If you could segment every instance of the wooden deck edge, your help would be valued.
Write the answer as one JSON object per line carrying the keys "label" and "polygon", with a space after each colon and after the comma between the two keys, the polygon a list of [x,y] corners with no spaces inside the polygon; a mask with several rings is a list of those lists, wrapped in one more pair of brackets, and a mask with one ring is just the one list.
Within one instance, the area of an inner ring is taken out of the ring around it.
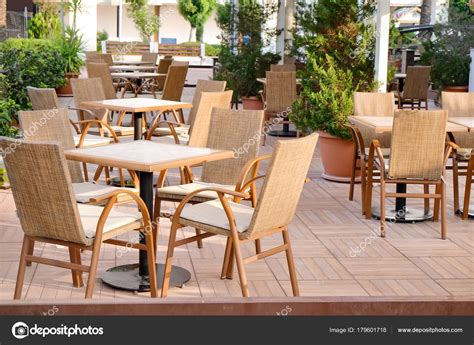
{"label": "wooden deck edge", "polygon": [[472,315],[474,311],[474,301],[468,298],[464,300],[456,299],[427,299],[369,298],[300,298],[250,298],[246,299],[238,298],[214,299],[178,299],[172,298],[143,300],[117,299],[109,301],[93,300],[72,301],[68,300],[34,301],[16,301],[9,303],[0,302],[0,315],[45,315],[54,307],[57,316],[73,315],[77,316],[112,315],[132,315],[151,316],[166,315],[185,316],[189,315],[210,316],[243,316],[258,315],[275,316],[280,315],[303,316],[412,316],[417,315],[430,316],[455,316]]}

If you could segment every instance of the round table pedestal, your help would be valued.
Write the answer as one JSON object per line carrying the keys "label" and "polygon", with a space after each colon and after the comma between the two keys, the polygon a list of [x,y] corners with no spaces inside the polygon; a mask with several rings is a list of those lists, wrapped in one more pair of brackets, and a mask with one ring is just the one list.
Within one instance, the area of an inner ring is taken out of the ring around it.
{"label": "round table pedestal", "polygon": [[[385,221],[395,223],[397,222],[404,223],[411,223],[424,221],[432,219],[433,215],[429,212],[425,212],[425,210],[420,208],[415,208],[412,207],[408,208],[407,207],[405,212],[397,212],[396,209],[386,209],[385,214]],[[375,219],[380,219],[380,210],[377,206],[372,209],[372,214]]]}
{"label": "round table pedestal", "polygon": [[[102,281],[112,287],[124,290],[142,292],[146,292],[150,290],[149,278],[140,276],[139,273],[139,264],[130,264],[128,265],[117,266],[109,269],[104,273],[102,275]],[[170,287],[182,287],[185,283],[191,279],[191,273],[187,270],[181,267],[176,266],[172,266],[172,269],[170,283]],[[157,284],[160,289],[163,280],[164,270],[164,264],[156,264],[157,276]]]}

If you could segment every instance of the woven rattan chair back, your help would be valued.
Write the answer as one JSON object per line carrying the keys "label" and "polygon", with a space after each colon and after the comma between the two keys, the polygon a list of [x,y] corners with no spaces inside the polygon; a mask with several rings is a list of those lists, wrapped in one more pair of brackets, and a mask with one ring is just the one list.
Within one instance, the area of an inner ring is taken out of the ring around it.
{"label": "woven rattan chair back", "polygon": [[100,53],[97,58],[102,60],[107,64],[110,66],[113,65],[113,57],[111,53]]}
{"label": "woven rattan chair back", "polygon": [[27,91],[28,96],[32,104],[32,108],[35,110],[43,110],[59,108],[59,103],[57,95],[55,89],[51,88],[39,88],[28,86]]}
{"label": "woven rattan chair back", "polygon": [[[82,108],[81,103],[89,101],[101,101],[105,99],[105,95],[104,90],[102,84],[102,80],[99,78],[90,78],[88,79],[72,79],[71,82],[74,100],[76,108]],[[98,110],[90,109],[96,115],[99,120],[106,122],[107,118],[107,113],[102,110]],[[93,119],[89,113],[78,110],[78,115],[79,119],[86,120]]]}
{"label": "woven rattan chair back", "polygon": [[86,53],[85,51],[86,60],[91,59],[100,59],[100,53],[99,53],[95,51],[87,51]]}
{"label": "woven rattan chair back", "polygon": [[116,91],[114,86],[113,81],[109,67],[106,63],[92,63],[88,62],[86,65],[88,76],[90,78],[100,78],[102,82],[102,86],[105,94],[106,99],[113,99],[117,98]]}
{"label": "woven rattan chair back", "polygon": [[159,54],[157,53],[148,52],[144,52],[141,57],[141,61],[144,62],[149,62],[155,65],[156,65],[158,57]]}
{"label": "woven rattan chair back", "polygon": [[445,147],[447,112],[443,110],[434,111],[406,110],[396,111],[394,116],[388,177],[398,179],[405,179],[409,178],[430,180],[437,181],[441,178],[445,168],[444,163]]}
{"label": "woven rattan chair back", "polygon": [[319,134],[315,133],[303,138],[277,142],[266,176],[249,229],[247,232],[247,237],[256,237],[256,235],[279,228],[286,227],[290,224],[294,216],[298,203],[314,153]]}
{"label": "woven rattan chair back", "polygon": [[430,80],[431,66],[408,66],[407,69],[407,74],[404,86],[403,93],[403,99],[427,99]]}
{"label": "woven rattan chair back", "polygon": [[[24,138],[25,142],[43,142],[48,143],[55,142],[60,143],[63,149],[71,149],[75,148],[74,139],[71,130],[67,109],[49,109],[51,110],[29,111],[23,111],[19,112],[19,122],[24,134]],[[80,183],[84,181],[80,163],[75,161],[68,161],[68,168],[71,175],[71,179],[73,183]]]}
{"label": "woven rattan chair back", "polygon": [[163,89],[162,99],[172,101],[180,101],[184,87],[185,82],[188,69],[188,65],[174,65],[174,61],[170,66],[166,78]]}
{"label": "woven rattan chair back", "polygon": [[270,71],[273,72],[296,72],[296,65],[292,63],[287,63],[289,64],[272,64],[270,67]]}
{"label": "woven rattan chair back", "polygon": [[[230,159],[205,163],[202,172],[202,181],[207,182],[235,185],[238,181],[239,175],[242,169],[248,161],[254,159],[258,154],[260,143],[260,132],[262,127],[263,117],[263,111],[255,110],[236,110],[214,108],[212,112],[208,139],[206,147],[214,149],[227,150],[235,151],[234,157]],[[229,106],[232,94],[229,94],[228,103],[227,109]],[[203,92],[203,97],[207,94]]]}
{"label": "woven rattan chair back", "polygon": [[204,80],[197,80],[195,91],[192,102],[193,106],[189,113],[188,122],[191,127],[193,126],[196,113],[199,107],[202,92],[221,92],[225,91],[226,81]]}
{"label": "woven rattan chair back", "polygon": [[[60,144],[44,143],[29,143],[25,142],[20,145],[16,145],[14,153],[6,154],[4,158],[12,188],[12,192],[22,228],[26,235],[34,237],[40,237],[78,243],[86,245],[86,239],[80,219],[65,157]],[[0,147],[4,150],[12,146],[15,140],[0,138]]]}
{"label": "woven rattan chair back", "polygon": [[[356,92],[354,95],[354,116],[388,116],[393,117],[395,109],[395,98],[393,93]],[[390,147],[391,133],[385,133],[377,134],[372,130],[361,127],[359,129],[363,139],[365,147],[369,147],[373,139],[378,139],[380,142],[382,147],[386,148]]]}
{"label": "woven rattan chair back", "polygon": [[[474,92],[466,93],[442,92],[442,109],[448,111],[448,117],[474,117]],[[474,133],[453,133],[456,144],[463,148],[474,148]]]}
{"label": "woven rattan chair back", "polygon": [[167,74],[168,72],[168,70],[173,61],[173,59],[165,58],[161,59],[160,60],[158,66],[157,73],[163,74]]}
{"label": "woven rattan chair back", "polygon": [[221,92],[202,92],[201,94],[200,101],[196,108],[195,120],[192,127],[190,127],[188,145],[194,147],[206,147],[210,130],[212,112],[214,108],[226,109],[230,109],[232,95],[233,91],[225,91]]}
{"label": "woven rattan chair back", "polygon": [[296,85],[296,72],[266,72],[266,85],[265,92],[266,106],[265,110],[268,112],[275,113],[288,112],[297,96]]}

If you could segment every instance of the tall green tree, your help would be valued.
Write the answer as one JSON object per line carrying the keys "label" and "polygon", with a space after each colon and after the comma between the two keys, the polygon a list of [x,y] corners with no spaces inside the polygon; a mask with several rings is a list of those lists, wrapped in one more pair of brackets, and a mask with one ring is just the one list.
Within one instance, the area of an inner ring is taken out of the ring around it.
{"label": "tall green tree", "polygon": [[130,15],[136,26],[139,31],[141,37],[144,42],[149,42],[152,34],[158,31],[160,24],[159,17],[157,16],[151,11],[147,0],[125,0],[130,6]]}
{"label": "tall green tree", "polygon": [[216,0],[178,0],[178,9],[181,15],[190,23],[191,27],[189,37],[189,41],[192,41],[193,37],[193,32],[196,31],[196,41],[200,42],[203,40],[204,26],[205,23],[208,19],[217,5]]}

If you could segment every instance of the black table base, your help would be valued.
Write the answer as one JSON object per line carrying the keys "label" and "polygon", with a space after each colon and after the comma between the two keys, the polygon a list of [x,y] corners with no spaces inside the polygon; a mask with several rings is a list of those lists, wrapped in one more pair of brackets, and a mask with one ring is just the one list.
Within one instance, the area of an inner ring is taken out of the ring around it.
{"label": "black table base", "polygon": [[[150,291],[149,277],[140,275],[139,272],[139,264],[130,264],[128,265],[117,266],[107,270],[107,271],[102,274],[102,281],[112,287],[124,290],[140,292],[146,292]],[[170,285],[172,287],[183,287],[183,285],[191,279],[191,273],[185,269],[178,266],[172,266]],[[164,270],[164,264],[156,264],[157,276],[157,284],[160,289],[163,280]]]}
{"label": "black table base", "polygon": [[[474,220],[474,212],[473,207],[470,207],[468,214],[468,218],[473,218]],[[461,216],[463,215],[463,211],[459,210],[457,210],[456,213],[457,215],[461,215]]]}
{"label": "black table base", "polygon": [[296,131],[290,131],[290,127],[288,123],[284,123],[283,126],[283,130],[269,130],[267,134],[271,136],[284,137],[296,137],[297,135]]}
{"label": "black table base", "polygon": [[[403,223],[412,223],[424,221],[432,219],[433,217],[432,213],[427,212],[423,209],[419,208],[413,208],[409,207],[411,208],[406,208],[404,212],[393,209],[386,209],[385,214],[385,220],[388,222],[394,223],[398,222]],[[372,214],[375,219],[380,219],[380,210],[377,206],[372,209]]]}

